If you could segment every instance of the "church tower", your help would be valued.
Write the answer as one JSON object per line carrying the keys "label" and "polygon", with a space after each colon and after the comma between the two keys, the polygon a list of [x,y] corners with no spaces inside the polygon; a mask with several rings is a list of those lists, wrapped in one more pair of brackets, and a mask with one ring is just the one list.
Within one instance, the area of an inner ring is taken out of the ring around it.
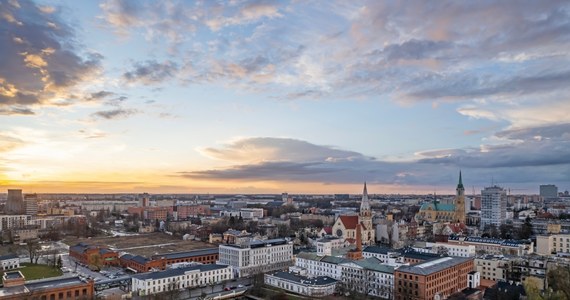
{"label": "church tower", "polygon": [[359,219],[359,223],[362,224],[362,241],[367,245],[374,244],[375,235],[372,222],[372,218],[370,202],[368,198],[366,182],[364,184],[363,194],[360,207]]}
{"label": "church tower", "polygon": [[465,190],[462,181],[462,175],[460,170],[459,177],[459,181],[456,190],[455,208],[455,212],[454,221],[457,222],[461,223],[465,223],[466,216],[465,211]]}

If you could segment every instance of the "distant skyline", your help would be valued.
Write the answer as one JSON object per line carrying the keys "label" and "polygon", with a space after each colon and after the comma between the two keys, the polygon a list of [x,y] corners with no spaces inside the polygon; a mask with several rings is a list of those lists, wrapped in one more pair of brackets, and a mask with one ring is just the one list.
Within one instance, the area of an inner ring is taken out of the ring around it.
{"label": "distant skyline", "polygon": [[566,1],[502,1],[468,2],[446,1],[170,1],[100,1],[8,0],[0,3],[0,188],[22,188],[25,192],[134,193],[359,193],[365,180],[371,193],[453,193],[461,169],[467,195],[494,182],[517,193],[537,193],[541,184],[556,184],[561,192],[570,188],[570,4]]}

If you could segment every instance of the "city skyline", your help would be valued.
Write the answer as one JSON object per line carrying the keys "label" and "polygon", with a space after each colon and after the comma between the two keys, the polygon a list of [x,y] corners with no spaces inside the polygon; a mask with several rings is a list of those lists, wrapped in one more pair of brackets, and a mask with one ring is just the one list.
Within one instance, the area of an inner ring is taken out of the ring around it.
{"label": "city skyline", "polygon": [[563,1],[533,1],[469,3],[419,1],[412,3],[361,1],[292,2],[237,1],[219,2],[136,1],[103,1],[73,2],[13,0],[0,2],[0,54],[5,58],[0,63],[0,188],[22,188],[25,192],[178,193],[358,193],[366,180],[370,194],[453,192],[461,169],[467,195],[494,183],[521,193],[537,194],[540,184],[555,184],[562,192],[570,187],[570,100],[567,95],[570,88],[570,5]]}

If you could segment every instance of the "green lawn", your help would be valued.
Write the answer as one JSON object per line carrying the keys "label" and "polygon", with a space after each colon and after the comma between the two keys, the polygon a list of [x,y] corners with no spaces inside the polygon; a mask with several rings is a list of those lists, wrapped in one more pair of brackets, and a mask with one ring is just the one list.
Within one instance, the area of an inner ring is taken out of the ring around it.
{"label": "green lawn", "polygon": [[[64,273],[60,270],[46,265],[38,264],[37,265],[28,263],[22,263],[20,269],[18,269],[24,276],[26,280],[33,280],[54,277],[60,276]],[[0,276],[4,274],[1,271]],[[0,277],[0,283],[2,280]]]}

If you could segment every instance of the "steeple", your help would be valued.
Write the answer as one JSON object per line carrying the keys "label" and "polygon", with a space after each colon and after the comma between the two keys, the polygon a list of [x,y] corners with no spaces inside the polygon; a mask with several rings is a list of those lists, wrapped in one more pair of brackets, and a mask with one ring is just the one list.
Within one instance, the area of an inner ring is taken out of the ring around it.
{"label": "steeple", "polygon": [[370,216],[371,214],[370,201],[369,203],[367,188],[366,181],[364,184],[363,194],[360,209],[360,215],[363,216]]}
{"label": "steeple", "polygon": [[464,189],[464,187],[462,181],[462,176],[461,171],[460,169],[459,177],[459,181],[457,187],[457,189]]}

